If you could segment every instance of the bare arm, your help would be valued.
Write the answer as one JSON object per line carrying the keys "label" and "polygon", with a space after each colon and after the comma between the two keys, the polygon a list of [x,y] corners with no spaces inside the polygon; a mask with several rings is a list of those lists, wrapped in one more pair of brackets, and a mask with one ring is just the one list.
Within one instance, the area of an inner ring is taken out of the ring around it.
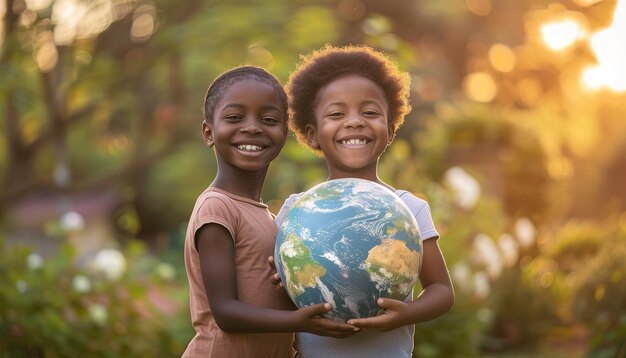
{"label": "bare arm", "polygon": [[358,327],[386,331],[406,325],[432,320],[446,313],[452,308],[454,301],[454,291],[443,256],[439,247],[437,239],[428,239],[423,242],[423,262],[419,277],[423,290],[416,299],[409,303],[387,298],[379,299],[378,304],[387,310],[382,314],[375,317],[351,320],[347,322]]}
{"label": "bare arm", "polygon": [[200,261],[202,276],[210,307],[217,323],[222,330],[230,332],[248,333],[271,332],[291,332],[304,331],[316,334],[339,338],[349,336],[355,333],[356,329],[352,326],[321,317],[320,315],[330,310],[330,304],[320,304],[293,311],[270,309],[247,304],[238,300],[237,293],[237,279],[236,275],[233,242],[230,234],[226,228],[217,224],[209,224],[204,226],[198,231],[196,240]]}

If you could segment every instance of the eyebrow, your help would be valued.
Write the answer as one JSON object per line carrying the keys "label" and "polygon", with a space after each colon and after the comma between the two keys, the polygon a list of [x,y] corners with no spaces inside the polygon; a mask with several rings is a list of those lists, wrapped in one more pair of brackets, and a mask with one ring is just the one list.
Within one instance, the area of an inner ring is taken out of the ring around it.
{"label": "eyebrow", "polygon": [[[221,109],[236,108],[240,108],[238,109],[246,108],[246,106],[242,104],[236,103],[228,103]],[[277,106],[269,104],[261,106],[262,109],[271,109],[275,110],[280,111],[282,112],[281,108]]]}
{"label": "eyebrow", "polygon": [[[243,109],[247,106],[240,103],[229,103],[222,107],[221,111],[222,111],[233,108],[238,109]],[[272,104],[268,104],[261,106],[261,110],[274,110],[282,113],[283,111],[279,107]]]}
{"label": "eyebrow", "polygon": [[[383,107],[385,106],[381,103],[375,100],[366,100],[362,102],[361,105],[365,105],[372,104]],[[346,103],[344,102],[332,102],[325,106],[325,108],[335,105],[340,106],[346,106]]]}

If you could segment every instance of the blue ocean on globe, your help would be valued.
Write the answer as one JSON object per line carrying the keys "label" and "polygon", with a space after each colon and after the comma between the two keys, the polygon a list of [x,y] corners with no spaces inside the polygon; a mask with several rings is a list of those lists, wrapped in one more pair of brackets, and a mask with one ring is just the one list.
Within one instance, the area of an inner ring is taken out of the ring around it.
{"label": "blue ocean on globe", "polygon": [[353,318],[371,317],[381,312],[376,302],[379,297],[388,297],[404,301],[417,283],[422,260],[422,243],[417,223],[406,204],[390,190],[379,184],[364,179],[337,179],[320,183],[301,195],[287,212],[279,227],[275,251],[276,268],[289,295],[298,307],[325,302],[331,303],[333,309],[326,317],[343,321]]}

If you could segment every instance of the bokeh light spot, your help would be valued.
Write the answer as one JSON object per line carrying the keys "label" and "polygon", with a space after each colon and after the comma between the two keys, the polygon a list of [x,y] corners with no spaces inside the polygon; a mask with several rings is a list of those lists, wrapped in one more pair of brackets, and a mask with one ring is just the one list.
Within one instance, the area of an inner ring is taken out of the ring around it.
{"label": "bokeh light spot", "polygon": [[562,51],[573,45],[577,40],[581,38],[582,30],[581,24],[572,19],[565,19],[559,21],[549,22],[542,25],[540,30],[543,40],[548,47],[549,48],[555,51]]}
{"label": "bokeh light spot", "polygon": [[248,59],[250,63],[256,65],[270,69],[274,66],[274,58],[272,54],[269,50],[264,47],[260,46],[257,44],[253,44],[248,47]]}
{"label": "bokeh light spot", "polygon": [[56,46],[51,42],[46,42],[40,46],[36,53],[36,62],[39,68],[43,72],[48,72],[52,70],[56,66],[58,59],[58,54]]}
{"label": "bokeh light spot", "polygon": [[463,88],[465,93],[469,98],[478,102],[489,102],[493,100],[497,94],[498,88],[496,83],[491,75],[485,72],[475,72],[467,75],[463,82]]}
{"label": "bokeh light spot", "polygon": [[480,16],[486,16],[490,14],[492,9],[492,4],[491,0],[466,0],[465,3],[468,10],[475,15]]}
{"label": "bokeh light spot", "polygon": [[152,33],[154,29],[154,20],[152,16],[148,14],[141,14],[134,20],[132,25],[131,32],[131,36],[134,41],[142,41],[149,37]]}
{"label": "bokeh light spot", "polygon": [[602,285],[601,285],[597,287],[594,293],[594,297],[597,302],[602,301],[605,296],[606,292],[605,287]]}
{"label": "bokeh light spot", "polygon": [[494,44],[489,50],[488,57],[491,64],[495,69],[501,72],[509,72],[513,70],[515,66],[516,62],[516,56],[511,48],[503,44]]}

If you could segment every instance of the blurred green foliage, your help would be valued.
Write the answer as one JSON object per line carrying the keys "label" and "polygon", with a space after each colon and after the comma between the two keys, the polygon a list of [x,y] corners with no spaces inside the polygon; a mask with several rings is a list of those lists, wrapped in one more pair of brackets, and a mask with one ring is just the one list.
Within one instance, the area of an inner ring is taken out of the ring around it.
{"label": "blurred green foliage", "polygon": [[88,263],[76,264],[76,250],[70,245],[64,245],[53,256],[43,257],[24,246],[7,246],[3,239],[0,243],[0,352],[3,357],[121,357],[178,357],[186,345],[190,333],[189,320],[178,308],[186,299],[185,295],[174,295],[168,292],[175,287],[172,282],[172,268],[156,260],[150,260],[141,244],[137,243],[128,244],[124,254],[128,266],[121,277],[111,278],[90,267]]}
{"label": "blurred green foliage", "polygon": [[[211,182],[215,172],[214,154],[202,144],[200,133],[200,104],[210,80],[228,68],[246,63],[271,69],[284,83],[301,55],[327,44],[367,44],[388,53],[412,76],[412,112],[382,158],[378,172],[384,181],[428,200],[457,292],[456,305],[448,315],[416,327],[416,357],[468,357],[495,354],[518,356],[624,356],[626,340],[624,246],[626,227],[623,158],[626,125],[621,96],[606,92],[586,97],[567,84],[590,53],[584,46],[558,56],[548,53],[528,33],[527,15],[544,5],[531,1],[404,2],[400,0],[246,1],[227,2],[190,0],[121,1],[75,2],[74,12],[87,5],[89,13],[75,13],[66,20],[80,26],[71,39],[62,41],[62,20],[52,16],[57,5],[71,2],[7,0],[0,8],[3,19],[0,34],[0,228],[8,239],[0,245],[0,355],[10,357],[149,356],[179,356],[193,334],[189,320],[182,250],[186,222],[197,195]],[[73,245],[92,238],[87,230],[71,234],[80,240],[71,242],[58,219],[71,195],[97,196],[101,192],[114,192],[119,201],[100,216],[112,227],[108,245],[122,248],[128,266],[124,275],[113,281],[90,269],[90,256]],[[290,137],[281,155],[271,166],[262,196],[275,213],[287,196],[323,181],[326,175],[325,164]],[[469,102],[464,86],[467,72],[489,73],[500,91],[489,105]],[[447,178],[451,168],[461,169],[480,184],[479,198],[468,207],[460,204]],[[616,2],[602,1],[589,7],[562,0],[554,2],[588,17],[592,26],[605,27]],[[38,212],[21,212],[24,203],[45,205],[51,193],[59,199],[59,211],[48,215],[34,228],[21,223]],[[489,53],[493,44],[506,45],[518,56],[513,72],[495,72]],[[518,219],[528,219],[537,229],[527,245],[515,228]],[[583,334],[554,347],[555,332],[581,330]],[[479,256],[478,236],[496,255]],[[34,235],[42,247],[25,248],[20,241],[31,242]],[[99,9],[112,10],[108,15],[88,17]],[[100,25],[99,30],[82,37],[91,25]],[[577,351],[562,350],[571,344]]]}

